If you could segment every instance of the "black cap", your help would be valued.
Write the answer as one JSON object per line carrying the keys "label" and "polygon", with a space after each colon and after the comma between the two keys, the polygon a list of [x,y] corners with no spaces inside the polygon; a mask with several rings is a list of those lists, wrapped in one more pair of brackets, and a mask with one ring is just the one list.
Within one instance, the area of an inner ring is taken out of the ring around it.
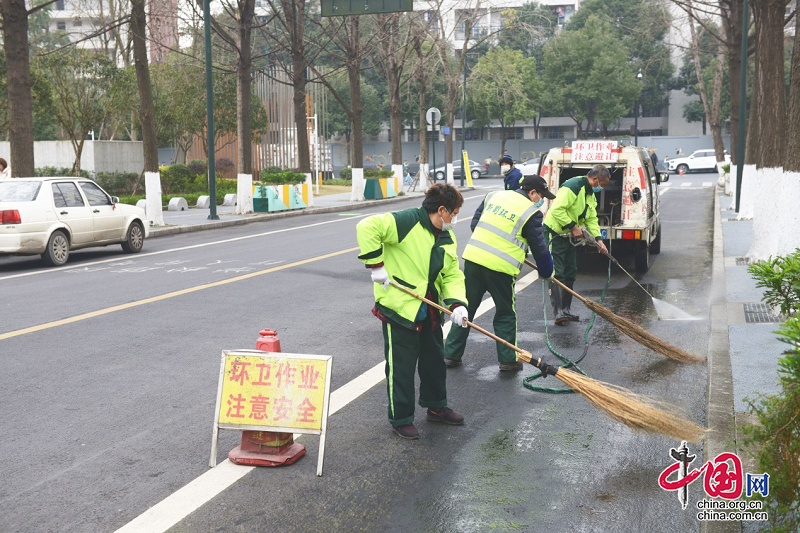
{"label": "black cap", "polygon": [[514,164],[514,160],[513,159],[510,155],[506,154],[505,154],[500,158],[499,162],[500,164],[505,163],[512,165]]}
{"label": "black cap", "polygon": [[535,190],[540,193],[544,197],[553,200],[556,196],[550,191],[546,182],[543,178],[537,175],[527,175],[520,182],[520,188],[526,191]]}

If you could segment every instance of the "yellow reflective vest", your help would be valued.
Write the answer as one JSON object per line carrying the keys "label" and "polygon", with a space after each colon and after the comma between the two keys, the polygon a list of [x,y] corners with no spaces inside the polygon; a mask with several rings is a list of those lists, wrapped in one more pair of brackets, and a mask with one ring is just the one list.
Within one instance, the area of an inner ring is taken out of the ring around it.
{"label": "yellow reflective vest", "polygon": [[484,209],[463,254],[463,258],[495,271],[509,274],[513,276],[518,275],[524,262],[528,242],[522,235],[523,226],[539,209],[527,197],[512,190],[488,193],[484,201]]}

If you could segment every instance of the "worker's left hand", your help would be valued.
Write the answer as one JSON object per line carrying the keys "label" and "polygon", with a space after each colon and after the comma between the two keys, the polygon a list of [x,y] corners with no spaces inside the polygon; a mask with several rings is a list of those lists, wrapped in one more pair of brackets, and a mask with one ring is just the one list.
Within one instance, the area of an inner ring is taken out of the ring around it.
{"label": "worker's left hand", "polygon": [[597,240],[597,242],[598,250],[603,254],[608,254],[608,251],[602,240]]}
{"label": "worker's left hand", "polygon": [[467,308],[463,306],[460,306],[455,308],[450,316],[450,320],[454,323],[462,327],[468,327],[467,323],[468,317],[468,313]]}

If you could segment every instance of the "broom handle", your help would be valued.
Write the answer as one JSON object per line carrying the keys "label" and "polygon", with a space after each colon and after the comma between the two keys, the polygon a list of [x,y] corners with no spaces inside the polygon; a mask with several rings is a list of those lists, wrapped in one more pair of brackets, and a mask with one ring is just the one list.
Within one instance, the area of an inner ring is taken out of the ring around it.
{"label": "broom handle", "polygon": [[[568,287],[557,279],[553,278],[552,281],[558,285],[558,286],[567,291],[571,294],[577,298],[582,302],[586,303],[586,299]],[[529,260],[525,258],[525,263],[530,266],[534,269],[538,271],[537,266]]]}
{"label": "broom handle", "polygon": [[[467,325],[500,343],[517,352],[522,360],[527,362],[531,362],[529,353],[521,349],[516,346],[467,320]],[[390,284],[394,287],[449,315],[453,315],[451,311],[404,287],[395,282],[390,280]]]}

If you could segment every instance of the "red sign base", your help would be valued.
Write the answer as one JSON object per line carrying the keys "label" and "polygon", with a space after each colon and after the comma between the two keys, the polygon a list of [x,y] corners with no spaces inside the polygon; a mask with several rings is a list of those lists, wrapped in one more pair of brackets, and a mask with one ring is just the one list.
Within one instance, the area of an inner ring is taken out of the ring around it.
{"label": "red sign base", "polygon": [[293,443],[291,446],[280,453],[262,453],[242,451],[240,445],[229,452],[228,458],[235,464],[250,466],[261,466],[270,467],[288,465],[293,464],[306,453],[306,447],[298,443]]}

